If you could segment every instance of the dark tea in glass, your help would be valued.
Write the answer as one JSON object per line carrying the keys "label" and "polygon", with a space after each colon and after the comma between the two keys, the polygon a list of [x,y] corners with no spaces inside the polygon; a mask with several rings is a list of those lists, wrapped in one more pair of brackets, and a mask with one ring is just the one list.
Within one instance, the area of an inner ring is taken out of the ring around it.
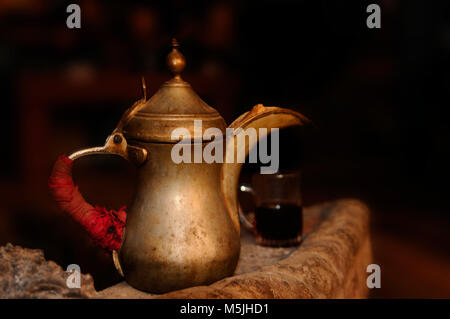
{"label": "dark tea in glass", "polygon": [[255,213],[255,223],[257,236],[261,238],[257,239],[262,244],[270,246],[285,246],[296,245],[301,241],[303,221],[302,216],[302,207],[296,204],[284,203],[270,204],[268,203],[256,208]]}
{"label": "dark tea in glass", "polygon": [[290,172],[267,175],[261,174],[257,174],[252,177],[252,186],[248,185],[242,185],[240,189],[245,192],[249,192],[253,194],[256,206],[253,223],[249,222],[246,216],[241,211],[241,218],[246,226],[255,232],[257,243],[264,246],[270,246],[277,247],[298,245],[301,241],[303,224],[302,205],[300,189],[300,176],[299,172]]}

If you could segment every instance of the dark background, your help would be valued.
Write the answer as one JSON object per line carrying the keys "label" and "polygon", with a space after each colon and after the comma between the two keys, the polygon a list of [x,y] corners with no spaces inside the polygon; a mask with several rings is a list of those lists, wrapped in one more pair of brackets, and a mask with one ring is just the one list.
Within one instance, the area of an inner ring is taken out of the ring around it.
{"label": "dark background", "polygon": [[[3,145],[0,160],[0,244],[10,242],[32,248],[44,248],[45,256],[64,266],[75,262],[92,275],[99,290],[120,280],[113,267],[110,256],[92,245],[83,231],[71,219],[60,212],[48,194],[47,181],[53,163],[59,155],[79,148],[103,144],[105,138],[113,130],[123,111],[141,96],[140,76],[145,75],[150,95],[170,76],[165,67],[165,55],[169,52],[171,37],[177,37],[188,63],[183,75],[206,102],[217,109],[228,123],[257,103],[287,107],[300,112],[314,121],[309,127],[282,133],[281,168],[302,168],[305,206],[348,196],[364,200],[372,210],[372,232],[375,260],[382,268],[382,288],[371,292],[372,297],[450,297],[450,215],[448,206],[449,190],[450,128],[448,121],[450,74],[450,15],[448,2],[399,0],[371,1],[203,1],[125,2],[98,0],[64,2],[52,0],[0,1],[0,83]],[[134,170],[118,158],[95,158],[76,163],[74,177],[88,201],[114,208],[130,203],[133,193]],[[68,29],[66,7],[71,2],[81,6],[81,29]],[[368,29],[366,7],[371,2],[381,6],[381,29]],[[254,168],[247,166],[242,175],[249,176]]]}

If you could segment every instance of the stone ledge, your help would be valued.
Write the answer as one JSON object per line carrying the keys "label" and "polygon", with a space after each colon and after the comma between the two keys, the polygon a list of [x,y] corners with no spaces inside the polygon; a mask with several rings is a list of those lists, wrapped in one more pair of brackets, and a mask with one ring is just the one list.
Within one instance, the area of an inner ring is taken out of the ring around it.
{"label": "stone ledge", "polygon": [[24,248],[8,244],[0,248],[0,298],[23,299],[35,298],[50,299],[75,298],[98,298],[98,295],[94,288],[94,283],[92,277],[88,274],[81,275],[80,282],[80,288],[67,288],[67,281],[69,274],[54,262],[45,260],[42,250]]}

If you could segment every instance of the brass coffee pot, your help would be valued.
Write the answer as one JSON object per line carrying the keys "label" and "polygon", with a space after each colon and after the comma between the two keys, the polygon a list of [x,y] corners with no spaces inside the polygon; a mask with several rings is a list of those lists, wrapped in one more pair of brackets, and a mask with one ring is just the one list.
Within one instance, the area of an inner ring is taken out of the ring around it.
{"label": "brass coffee pot", "polygon": [[[226,123],[219,113],[201,99],[180,75],[185,66],[185,59],[178,49],[178,44],[174,40],[172,50],[167,57],[167,64],[173,75],[148,101],[145,96],[126,111],[116,128],[107,139],[104,146],[80,150],[68,156],[73,161],[83,156],[95,154],[116,154],[137,165],[137,189],[134,200],[128,212],[124,234],[119,251],[112,251],[116,267],[130,285],[141,290],[158,293],[211,283],[234,273],[240,255],[240,239],[239,204],[237,199],[238,183],[242,162],[176,163],[171,158],[172,148],[182,137],[172,139],[172,131],[179,127],[187,129],[194,138],[191,143],[205,147],[212,141],[204,138],[203,133],[209,128],[219,129],[225,142],[223,156],[231,152],[237,154],[239,146],[236,140],[249,128],[255,128],[259,139],[264,138],[258,128],[267,128],[267,136],[272,128],[280,128],[308,123],[308,119],[302,115],[289,109],[257,105],[236,119],[230,126],[237,133],[226,139]],[[194,120],[202,120],[202,135],[195,134]],[[245,156],[258,141],[251,141],[244,146]]]}

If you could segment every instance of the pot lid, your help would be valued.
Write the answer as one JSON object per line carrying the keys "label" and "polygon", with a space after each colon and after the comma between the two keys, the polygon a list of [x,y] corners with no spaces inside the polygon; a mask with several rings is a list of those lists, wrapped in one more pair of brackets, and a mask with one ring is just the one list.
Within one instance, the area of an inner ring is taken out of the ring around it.
{"label": "pot lid", "polygon": [[[184,137],[180,136],[173,139],[171,138],[173,130],[180,128],[186,128],[193,140],[203,140],[203,132],[207,129],[212,127],[217,128],[224,134],[226,126],[225,121],[217,111],[202,100],[196,93],[189,84],[182,79],[180,75],[186,64],[185,58],[178,49],[178,42],[174,39],[172,42],[172,50],[168,55],[166,61],[169,68],[173,75],[173,78],[163,84],[159,90],[148,100],[144,99],[138,102],[123,116],[127,118],[123,125],[122,131],[128,139],[136,139],[141,141],[175,143],[179,141]],[[194,123],[194,120],[201,120],[201,127],[199,122]],[[196,129],[194,133],[194,124],[196,124]]]}

